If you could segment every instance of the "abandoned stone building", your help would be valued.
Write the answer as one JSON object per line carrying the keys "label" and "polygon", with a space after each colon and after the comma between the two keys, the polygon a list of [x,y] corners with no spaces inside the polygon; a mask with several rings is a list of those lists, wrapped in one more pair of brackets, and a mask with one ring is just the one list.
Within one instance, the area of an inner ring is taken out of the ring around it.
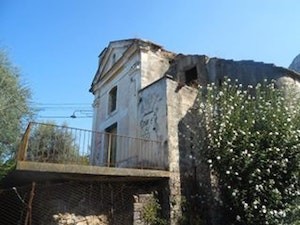
{"label": "abandoned stone building", "polygon": [[[193,162],[193,136],[186,127],[195,125],[193,118],[188,111],[196,104],[197,90],[198,85],[204,86],[210,83],[221,84],[226,76],[245,84],[254,85],[265,80],[276,80],[277,86],[294,85],[300,88],[299,74],[288,69],[265,63],[250,61],[236,61],[209,57],[204,55],[189,55],[177,54],[168,51],[154,43],[138,39],[130,39],[128,40],[113,41],[99,54],[99,66],[91,86],[90,90],[95,96],[93,105],[94,109],[93,130],[158,141],[159,144],[155,145],[154,149],[142,148],[144,153],[137,153],[138,146],[126,146],[119,140],[115,139],[111,145],[110,152],[102,151],[105,144],[94,138],[92,146],[92,162],[97,165],[113,165],[117,167],[126,167],[130,165],[137,168],[144,163],[150,167],[155,167],[169,171],[170,175],[168,184],[170,212],[170,220],[173,225],[180,216],[181,210],[180,203],[182,195],[188,196],[200,190],[196,188],[199,179],[205,179],[208,175],[204,168],[196,168]],[[216,220],[217,215],[210,214],[210,223]],[[152,154],[146,154],[148,150]]]}
{"label": "abandoned stone building", "polygon": [[[19,221],[29,220],[32,216],[32,224],[87,224],[144,225],[143,210],[152,197],[158,198],[161,208],[161,217],[167,220],[172,225],[179,224],[182,214],[186,213],[188,224],[197,224],[197,216],[201,214],[202,224],[217,225],[219,216],[213,205],[206,205],[201,203],[202,194],[211,195],[213,186],[207,165],[195,165],[195,158],[197,141],[193,135],[191,127],[197,127],[195,115],[190,111],[197,105],[198,85],[204,86],[210,83],[221,84],[225,78],[238,79],[241,83],[254,85],[260,81],[275,79],[278,86],[295,86],[300,90],[300,76],[297,72],[270,64],[251,61],[236,61],[209,57],[204,55],[187,55],[174,53],[166,50],[160,45],[140,39],[112,41],[100,54],[98,67],[89,91],[94,95],[92,131],[61,127],[60,131],[70,136],[74,140],[80,137],[82,141],[73,148],[79,151],[79,161],[72,160],[69,154],[66,160],[49,157],[50,153],[57,154],[53,149],[39,150],[33,151],[33,147],[30,143],[36,125],[46,127],[46,124],[30,124],[23,138],[17,156],[16,168],[2,183],[10,189],[0,190],[0,221],[8,221],[12,224],[27,224]],[[22,200],[22,196],[27,196],[28,204]],[[27,186],[35,181],[36,185]],[[189,202],[188,207],[184,202]]]}

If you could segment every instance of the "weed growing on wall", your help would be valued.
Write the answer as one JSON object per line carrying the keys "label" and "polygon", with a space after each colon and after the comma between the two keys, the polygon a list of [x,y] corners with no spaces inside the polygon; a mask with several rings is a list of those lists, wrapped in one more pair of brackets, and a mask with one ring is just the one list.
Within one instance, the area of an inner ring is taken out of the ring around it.
{"label": "weed growing on wall", "polygon": [[250,86],[244,87],[236,81],[226,79],[220,87],[213,84],[201,89],[199,100],[199,117],[203,119],[199,125],[202,135],[201,140],[204,144],[205,148],[201,150],[209,167],[218,181],[220,196],[218,203],[223,212],[224,217],[223,224],[245,224],[249,225],[260,224],[299,224],[300,208],[299,204],[300,192],[299,184],[300,170],[300,102],[296,92],[279,89],[275,88],[274,82],[269,83],[265,82],[254,87]]}
{"label": "weed growing on wall", "polygon": [[166,220],[161,218],[161,206],[157,198],[153,195],[148,201],[143,208],[142,213],[142,217],[144,221],[147,225],[166,225],[167,223],[167,221]]}

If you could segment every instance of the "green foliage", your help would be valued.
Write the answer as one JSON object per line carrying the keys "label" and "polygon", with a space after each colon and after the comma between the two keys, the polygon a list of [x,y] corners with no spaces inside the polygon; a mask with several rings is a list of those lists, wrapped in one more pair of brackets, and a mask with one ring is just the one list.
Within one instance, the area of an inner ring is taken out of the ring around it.
{"label": "green foliage", "polygon": [[146,224],[149,225],[166,225],[167,223],[167,221],[166,220],[161,218],[160,216],[161,208],[160,204],[157,198],[153,196],[154,197],[150,198],[146,205],[143,208],[142,213],[142,217]]}
{"label": "green foliage", "polygon": [[201,215],[196,215],[192,213],[193,211],[193,205],[185,198],[187,197],[181,196],[181,206],[182,214],[180,218],[179,219],[179,224],[182,225],[189,225],[191,224],[200,225],[204,224],[201,218]]}
{"label": "green foliage", "polygon": [[79,148],[76,144],[73,137],[71,132],[67,128],[67,126],[56,126],[52,121],[47,124],[37,124],[33,123],[34,126],[32,127],[27,153],[29,161],[30,160],[42,162],[63,163],[70,163],[78,161],[84,159],[79,157]]}
{"label": "green foliage", "polygon": [[244,87],[237,82],[233,84],[228,78],[220,87],[210,85],[202,89],[200,100],[200,116],[202,125],[200,134],[205,147],[201,151],[205,155],[204,159],[218,179],[221,197],[220,205],[224,210],[224,224],[245,224],[249,225],[260,224],[299,224],[299,205],[300,191],[299,187],[300,167],[300,106],[299,97],[291,95],[294,91],[286,92],[275,88],[273,83],[269,84],[265,83],[261,85]]}
{"label": "green foliage", "polygon": [[15,160],[13,159],[9,159],[11,160],[6,160],[5,162],[1,164],[0,173],[0,180],[1,180],[11,171],[15,168]]}
{"label": "green foliage", "polygon": [[28,88],[21,83],[20,78],[19,72],[9,61],[6,55],[3,51],[0,51],[0,164],[1,176],[4,176],[11,167],[11,161],[16,151],[22,130],[25,119],[32,115],[32,110],[29,105],[30,96],[30,92]]}

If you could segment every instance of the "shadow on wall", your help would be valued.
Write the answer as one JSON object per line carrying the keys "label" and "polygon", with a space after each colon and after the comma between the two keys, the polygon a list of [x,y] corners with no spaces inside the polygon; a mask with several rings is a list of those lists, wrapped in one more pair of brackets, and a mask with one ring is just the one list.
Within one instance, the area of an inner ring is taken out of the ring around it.
{"label": "shadow on wall", "polygon": [[183,215],[181,224],[203,224],[208,225],[219,224],[221,216],[220,211],[215,204],[214,198],[217,197],[216,185],[208,165],[206,161],[203,160],[203,154],[205,150],[205,143],[202,138],[204,135],[204,130],[202,127],[203,122],[198,112],[199,102],[197,97],[195,101],[178,125],[180,162],[181,189],[182,199],[183,197],[182,206]]}

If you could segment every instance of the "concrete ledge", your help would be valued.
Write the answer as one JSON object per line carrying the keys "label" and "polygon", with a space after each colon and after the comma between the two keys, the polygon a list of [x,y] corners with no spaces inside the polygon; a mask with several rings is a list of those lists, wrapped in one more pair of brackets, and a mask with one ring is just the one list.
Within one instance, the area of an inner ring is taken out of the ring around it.
{"label": "concrete ledge", "polygon": [[16,186],[30,185],[33,181],[38,182],[67,182],[71,181],[88,182],[145,182],[143,181],[154,182],[169,179],[171,172],[159,170],[139,169],[104,167],[81,165],[61,164],[37,162],[23,161],[17,161],[15,169],[8,174],[0,183],[0,188],[10,188]]}
{"label": "concrete ledge", "polygon": [[54,173],[75,174],[96,175],[107,176],[130,177],[151,177],[166,178],[170,177],[170,172],[161,170],[139,169],[120,168],[108,167],[103,167],[83,165],[60,164],[50,163],[38,162],[22,161],[18,161],[16,167],[16,171],[30,171]]}

